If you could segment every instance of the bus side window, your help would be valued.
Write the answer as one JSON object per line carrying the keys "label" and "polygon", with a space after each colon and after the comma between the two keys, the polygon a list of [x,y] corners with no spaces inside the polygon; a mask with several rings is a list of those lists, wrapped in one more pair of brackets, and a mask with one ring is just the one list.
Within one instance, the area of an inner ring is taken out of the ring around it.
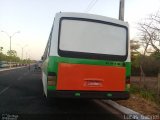
{"label": "bus side window", "polygon": [[53,25],[50,33],[48,44],[48,48],[47,46],[48,49],[47,54],[49,56],[51,44],[52,37],[53,29],[54,26]]}
{"label": "bus side window", "polygon": [[48,41],[47,43],[47,47],[46,45],[45,51],[42,57],[43,59],[43,61],[45,61],[47,57],[48,45]]}
{"label": "bus side window", "polygon": [[49,54],[50,50],[50,46],[51,42],[52,34],[53,27],[52,27],[49,38],[47,43],[43,57],[43,60],[46,60]]}

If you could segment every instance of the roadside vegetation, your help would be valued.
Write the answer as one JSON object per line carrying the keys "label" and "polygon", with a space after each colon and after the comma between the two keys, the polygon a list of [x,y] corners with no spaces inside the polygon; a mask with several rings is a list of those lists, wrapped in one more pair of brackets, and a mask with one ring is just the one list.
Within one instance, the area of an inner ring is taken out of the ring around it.
{"label": "roadside vegetation", "polygon": [[[159,105],[160,105],[160,11],[158,11],[158,12],[149,16],[145,19],[138,23],[139,35],[137,39],[136,40],[132,40],[130,41],[131,47],[131,52],[132,70],[131,74],[133,78],[133,81],[131,79],[131,94],[139,94],[139,95],[147,100],[154,102]],[[134,80],[137,76],[138,80]]]}
{"label": "roadside vegetation", "polygon": [[8,63],[11,62],[11,63],[22,64],[22,65],[27,64],[32,62],[34,62],[29,59],[22,59],[24,60],[20,59],[21,58],[17,56],[17,52],[14,50],[8,51],[5,55],[3,52],[3,47],[0,47],[0,61],[4,61]]}
{"label": "roadside vegetation", "polygon": [[147,90],[143,88],[139,88],[139,86],[135,85],[131,85],[131,89],[130,90],[131,94],[138,94],[139,95],[143,98],[147,100],[155,103],[159,106],[160,106],[160,100],[157,94],[155,94],[157,93],[151,90]]}

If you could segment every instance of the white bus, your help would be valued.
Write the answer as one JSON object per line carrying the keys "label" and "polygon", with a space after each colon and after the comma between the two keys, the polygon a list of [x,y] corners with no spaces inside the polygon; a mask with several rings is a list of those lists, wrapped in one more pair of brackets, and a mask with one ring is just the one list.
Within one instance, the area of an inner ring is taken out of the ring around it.
{"label": "white bus", "polygon": [[61,13],[57,13],[54,20],[47,44],[42,58],[43,62],[42,67],[42,73],[43,89],[46,96],[47,97],[53,96],[51,97],[82,98],[95,98],[118,99],[126,99],[129,97],[130,77],[130,63],[129,36],[128,23],[123,21],[102,16],[98,15],[79,13],[75,13],[63,12]]}

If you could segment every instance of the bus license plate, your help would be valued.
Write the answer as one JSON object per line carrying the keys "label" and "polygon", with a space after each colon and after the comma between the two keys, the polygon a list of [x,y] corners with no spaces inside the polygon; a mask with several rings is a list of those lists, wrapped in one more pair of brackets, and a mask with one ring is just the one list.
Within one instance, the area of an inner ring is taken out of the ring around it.
{"label": "bus license plate", "polygon": [[95,87],[93,86],[97,87],[95,86],[100,87],[102,86],[102,81],[89,80],[87,81],[86,82],[86,86],[92,86]]}

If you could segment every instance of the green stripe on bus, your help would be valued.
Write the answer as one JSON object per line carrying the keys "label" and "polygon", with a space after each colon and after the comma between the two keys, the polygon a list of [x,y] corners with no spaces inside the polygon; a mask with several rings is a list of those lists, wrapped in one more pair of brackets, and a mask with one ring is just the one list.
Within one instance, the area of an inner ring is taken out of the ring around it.
{"label": "green stripe on bus", "polygon": [[[51,56],[49,57],[48,70],[50,72],[56,72],[57,74],[58,67],[58,63],[64,62],[63,63],[78,64],[82,64],[97,65],[108,66],[112,66],[123,67],[125,63],[126,62],[115,61],[99,60],[84,59],[76,58],[59,57],[56,56]],[[126,66],[127,66],[128,70],[129,68],[129,63],[128,65],[129,61]]]}
{"label": "green stripe on bus", "polygon": [[131,73],[131,62],[127,62],[125,63],[126,71],[126,76],[129,77],[130,77]]}

